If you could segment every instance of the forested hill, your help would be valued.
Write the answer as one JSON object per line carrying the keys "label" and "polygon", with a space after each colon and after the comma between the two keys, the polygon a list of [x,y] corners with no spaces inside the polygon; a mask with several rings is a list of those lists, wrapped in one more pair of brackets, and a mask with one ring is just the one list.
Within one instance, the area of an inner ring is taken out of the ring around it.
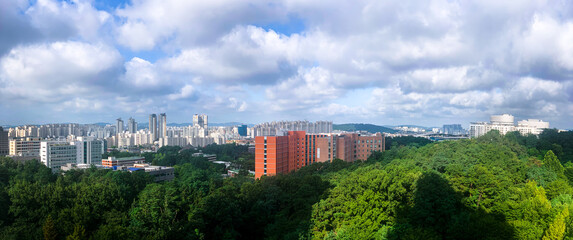
{"label": "forested hill", "polygon": [[393,129],[381,126],[370,124],[364,124],[351,123],[347,124],[333,124],[333,130],[348,131],[366,131],[372,133],[380,132],[383,133],[396,133],[397,131]]}
{"label": "forested hill", "polygon": [[[573,173],[572,154],[573,132],[546,131],[539,137],[525,137],[512,133],[502,136],[493,131],[477,139],[436,142],[427,144],[405,139],[395,139],[391,149],[383,153],[377,152],[364,162],[350,163],[337,160],[331,163],[315,163],[290,174],[253,179],[244,175],[223,179],[221,166],[193,156],[191,150],[181,150],[176,147],[161,148],[152,158],[154,163],[175,164],[176,176],[173,182],[155,183],[143,172],[130,173],[105,170],[72,171],[62,175],[55,175],[46,167],[37,162],[17,163],[7,158],[0,158],[0,239],[505,239],[573,239]],[[250,158],[239,145],[210,146],[202,151],[225,156],[240,165],[247,166]]]}

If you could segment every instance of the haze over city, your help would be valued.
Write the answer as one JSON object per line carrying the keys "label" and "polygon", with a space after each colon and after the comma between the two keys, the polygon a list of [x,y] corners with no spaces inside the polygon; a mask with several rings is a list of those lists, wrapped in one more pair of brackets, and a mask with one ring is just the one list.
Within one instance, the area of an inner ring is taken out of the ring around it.
{"label": "haze over city", "polygon": [[533,118],[550,122],[552,127],[571,129],[573,124],[573,1],[218,1],[135,0],[129,1],[72,0],[68,1],[44,0],[32,1],[0,0],[0,125],[38,124],[64,122],[89,123],[112,122],[119,117],[132,117],[145,123],[150,113],[168,113],[170,122],[190,122],[194,113],[208,113],[211,122],[233,122],[256,123],[277,120],[330,120],[336,123],[359,122],[383,125],[415,124],[428,126],[479,121],[487,121],[490,115],[509,113],[519,120]]}

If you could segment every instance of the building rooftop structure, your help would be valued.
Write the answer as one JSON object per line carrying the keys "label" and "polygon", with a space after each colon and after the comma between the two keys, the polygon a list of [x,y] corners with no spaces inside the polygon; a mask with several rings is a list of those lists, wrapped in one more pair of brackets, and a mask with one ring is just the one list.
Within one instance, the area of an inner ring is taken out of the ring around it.
{"label": "building rooftop structure", "polygon": [[544,121],[535,119],[531,119],[519,121],[517,126],[515,126],[515,120],[513,115],[507,114],[501,115],[491,115],[489,123],[485,122],[474,122],[470,123],[470,137],[475,138],[483,135],[492,130],[496,130],[500,132],[500,134],[504,135],[509,132],[518,131],[523,135],[532,134],[536,135],[540,134],[543,130],[549,128],[549,123]]}

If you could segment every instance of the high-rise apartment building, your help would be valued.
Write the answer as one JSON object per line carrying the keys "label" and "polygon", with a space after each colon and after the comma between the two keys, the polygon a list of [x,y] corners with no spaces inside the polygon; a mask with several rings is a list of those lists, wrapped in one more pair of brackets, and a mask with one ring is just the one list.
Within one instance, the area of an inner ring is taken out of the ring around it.
{"label": "high-rise apartment building", "polygon": [[117,129],[116,133],[119,134],[123,133],[124,129],[124,123],[122,119],[120,118],[117,119],[116,131]]}
{"label": "high-rise apartment building", "polygon": [[208,116],[204,114],[195,114],[193,117],[193,125],[196,127],[205,128],[203,129],[208,129]]}
{"label": "high-rise apartment building", "polygon": [[237,128],[238,135],[241,136],[247,136],[247,125],[239,125]]}
{"label": "high-rise apartment building", "polygon": [[137,131],[137,123],[131,116],[128,121],[128,132],[131,133],[136,133]]}
{"label": "high-rise apartment building", "polygon": [[151,114],[149,118],[149,130],[152,136],[152,141],[154,141],[158,140],[157,125],[157,115],[155,114]]}
{"label": "high-rise apartment building", "polygon": [[166,138],[167,134],[167,124],[166,115],[165,113],[161,113],[160,115],[159,122],[158,130],[159,134],[158,138]]}
{"label": "high-rise apartment building", "polygon": [[0,128],[0,157],[4,156],[9,154],[9,145],[8,132],[6,131],[1,127]]}
{"label": "high-rise apartment building", "polygon": [[329,162],[336,158],[351,162],[358,160],[365,160],[370,156],[373,151],[384,151],[385,141],[384,136],[380,133],[366,136],[355,133],[347,133],[338,135],[330,134],[308,134],[304,131],[289,131],[286,136],[257,136],[255,139],[255,177],[258,178],[264,175],[275,175],[279,173],[287,173],[316,162]]}
{"label": "high-rise apartment building", "polygon": [[333,128],[332,122],[328,121],[318,121],[313,123],[306,121],[279,121],[277,122],[269,122],[255,125],[253,128],[254,134],[252,135],[259,136],[278,136],[283,135],[284,132],[289,131],[304,131],[311,134],[324,134],[331,133]]}

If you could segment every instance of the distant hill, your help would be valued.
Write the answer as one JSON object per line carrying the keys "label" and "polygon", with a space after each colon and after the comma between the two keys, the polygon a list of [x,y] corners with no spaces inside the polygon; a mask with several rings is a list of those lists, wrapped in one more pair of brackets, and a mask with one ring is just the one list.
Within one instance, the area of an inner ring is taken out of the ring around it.
{"label": "distant hill", "polygon": [[397,131],[393,129],[381,126],[370,124],[362,124],[351,123],[347,124],[333,124],[333,130],[348,131],[366,131],[372,133],[380,132],[389,133],[396,133]]}

